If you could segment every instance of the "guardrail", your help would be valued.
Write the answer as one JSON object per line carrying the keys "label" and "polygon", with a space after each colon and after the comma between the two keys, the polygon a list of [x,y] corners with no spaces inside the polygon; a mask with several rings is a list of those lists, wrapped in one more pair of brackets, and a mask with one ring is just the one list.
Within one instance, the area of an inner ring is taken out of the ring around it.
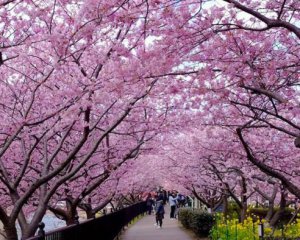
{"label": "guardrail", "polygon": [[124,227],[137,216],[146,212],[146,202],[141,202],[130,206],[95,219],[85,221],[85,222],[57,229],[57,230],[46,233],[43,230],[43,223],[40,224],[40,229],[37,236],[27,239],[28,240],[92,240],[114,240]]}

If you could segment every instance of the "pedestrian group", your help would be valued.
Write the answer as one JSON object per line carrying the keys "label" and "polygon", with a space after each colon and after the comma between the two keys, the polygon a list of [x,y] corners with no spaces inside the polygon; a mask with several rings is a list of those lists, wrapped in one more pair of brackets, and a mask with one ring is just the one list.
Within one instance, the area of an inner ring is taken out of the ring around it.
{"label": "pedestrian group", "polygon": [[174,220],[175,219],[176,219],[178,215],[178,211],[180,207],[185,206],[187,198],[183,195],[178,193],[176,191],[168,192],[167,192],[164,190],[157,192],[154,197],[149,193],[146,199],[146,203],[147,209],[148,214],[151,215],[153,208],[155,215],[155,223],[154,225],[159,229],[161,229],[163,224],[164,214],[165,216],[165,210],[164,206],[165,206],[168,201],[168,203],[170,207],[170,219]]}

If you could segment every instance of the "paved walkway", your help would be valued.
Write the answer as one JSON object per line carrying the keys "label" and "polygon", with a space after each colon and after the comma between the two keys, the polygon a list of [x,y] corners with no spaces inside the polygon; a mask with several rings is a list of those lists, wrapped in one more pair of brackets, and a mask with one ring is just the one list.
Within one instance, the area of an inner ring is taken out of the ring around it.
{"label": "paved walkway", "polygon": [[[179,227],[179,224],[177,220],[171,220],[169,217],[169,211],[166,211],[165,217],[163,220],[163,225],[161,229],[157,229],[155,225],[154,227],[155,219],[154,214],[145,216],[136,223],[128,228],[125,232],[121,237],[121,240],[192,240],[193,238]],[[165,205],[165,210],[168,210],[169,206]]]}

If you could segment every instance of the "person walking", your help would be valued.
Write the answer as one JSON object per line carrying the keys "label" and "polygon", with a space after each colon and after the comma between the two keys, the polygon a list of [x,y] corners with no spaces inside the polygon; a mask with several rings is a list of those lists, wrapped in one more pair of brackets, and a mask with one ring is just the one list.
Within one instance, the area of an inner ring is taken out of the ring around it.
{"label": "person walking", "polygon": [[169,204],[171,209],[170,214],[170,218],[173,219],[175,218],[175,213],[177,202],[177,197],[176,199],[175,194],[171,194],[169,197]]}
{"label": "person walking", "polygon": [[163,198],[162,196],[159,196],[156,202],[155,212],[156,222],[157,228],[162,228],[163,221],[164,217],[165,209],[164,211]]}
{"label": "person walking", "polygon": [[168,195],[166,191],[167,190],[163,190],[163,205],[166,205],[168,199]]}
{"label": "person walking", "polygon": [[148,215],[151,215],[152,210],[152,206],[154,203],[154,202],[150,193],[149,193],[146,199],[146,204]]}

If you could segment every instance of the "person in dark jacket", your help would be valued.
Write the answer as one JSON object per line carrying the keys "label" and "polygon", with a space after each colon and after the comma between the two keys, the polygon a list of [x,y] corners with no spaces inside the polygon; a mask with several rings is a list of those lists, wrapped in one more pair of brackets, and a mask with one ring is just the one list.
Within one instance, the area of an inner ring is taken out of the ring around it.
{"label": "person in dark jacket", "polygon": [[157,228],[162,228],[163,220],[165,211],[164,209],[163,200],[162,196],[160,199],[159,196],[156,202],[155,209],[156,222]]}
{"label": "person in dark jacket", "polygon": [[163,205],[166,205],[168,199],[168,195],[166,191],[164,189],[162,194],[163,196]]}
{"label": "person in dark jacket", "polygon": [[149,193],[146,199],[146,204],[148,215],[151,215],[152,210],[152,206],[154,203],[154,202],[150,193]]}

